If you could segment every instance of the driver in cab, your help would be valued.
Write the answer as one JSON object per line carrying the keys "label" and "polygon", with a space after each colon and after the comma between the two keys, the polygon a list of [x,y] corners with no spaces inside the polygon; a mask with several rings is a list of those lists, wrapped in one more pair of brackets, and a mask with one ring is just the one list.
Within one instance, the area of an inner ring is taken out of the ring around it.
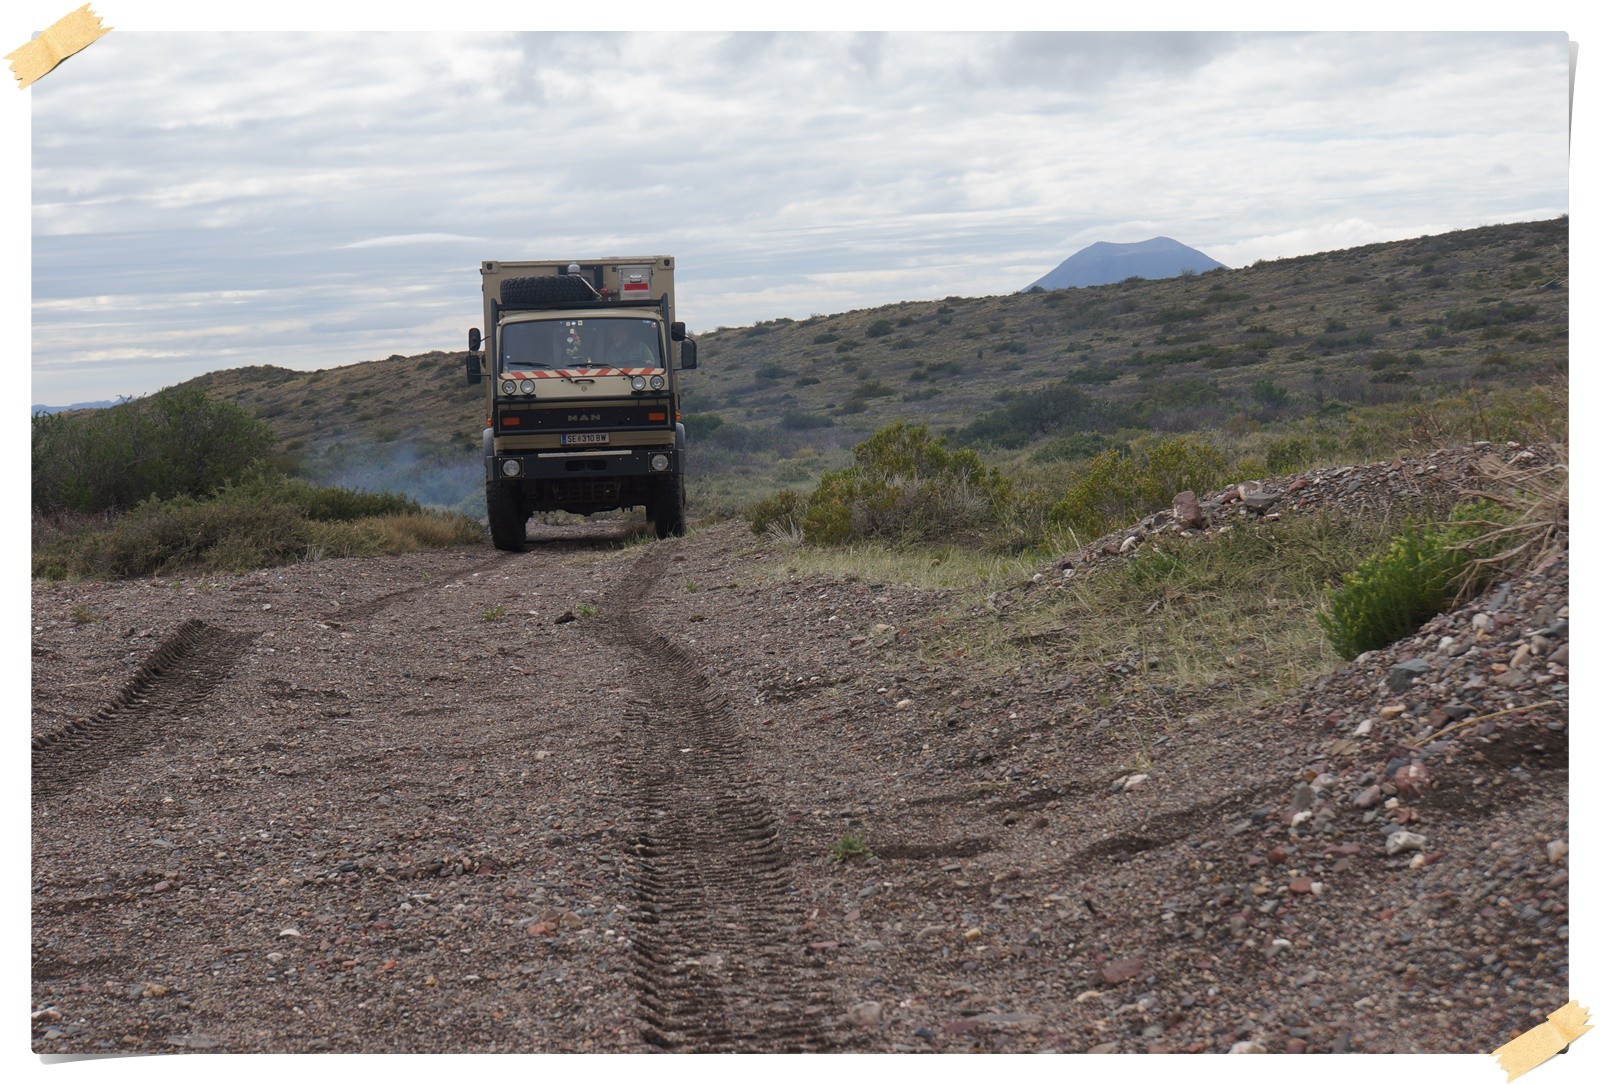
{"label": "driver in cab", "polygon": [[607,320],[599,322],[599,364],[621,367],[655,366],[659,364],[656,351],[654,323],[648,321]]}

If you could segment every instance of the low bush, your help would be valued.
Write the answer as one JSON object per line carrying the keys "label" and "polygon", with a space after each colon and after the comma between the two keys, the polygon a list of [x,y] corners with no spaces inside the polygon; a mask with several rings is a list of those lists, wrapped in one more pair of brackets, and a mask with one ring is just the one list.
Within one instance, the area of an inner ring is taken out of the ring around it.
{"label": "low bush", "polygon": [[768,497],[753,503],[745,509],[744,516],[751,528],[752,533],[760,535],[771,533],[794,535],[800,532],[808,500],[806,496],[792,490],[784,489]]}
{"label": "low bush", "polygon": [[808,412],[798,408],[793,407],[785,409],[781,417],[780,424],[783,428],[790,430],[804,430],[831,427],[834,423],[830,417],[813,412]]}
{"label": "low bush", "polygon": [[1127,454],[1113,447],[1093,457],[1084,473],[1050,509],[1051,520],[1087,539],[1095,538],[1120,525],[1167,505],[1174,495],[1187,489],[1201,494],[1220,486],[1227,464],[1226,456],[1208,442],[1190,437],[1177,437],[1140,447]]}
{"label": "low bush", "polygon": [[1538,314],[1538,307],[1530,303],[1514,303],[1502,301],[1493,304],[1448,310],[1445,323],[1451,332],[1524,321]]}
{"label": "low bush", "polygon": [[234,404],[210,400],[197,388],[176,388],[100,410],[36,416],[32,424],[32,507],[36,512],[128,510],[147,498],[168,498],[180,495],[203,496],[269,458],[274,438],[268,426]]}
{"label": "low bush", "polygon": [[403,494],[369,491],[338,486],[317,484],[303,479],[287,477],[271,471],[256,469],[237,482],[220,488],[216,497],[226,503],[254,503],[264,505],[285,505],[298,509],[308,520],[338,522],[378,517],[421,513],[421,506],[416,500]]}
{"label": "low bush", "polygon": [[869,538],[892,538],[907,541],[931,541],[978,530],[993,521],[1010,496],[1010,484],[998,470],[985,466],[972,450],[951,451],[923,425],[912,426],[901,420],[882,429],[853,449],[854,461],[850,467],[825,473],[807,501],[802,525],[807,542],[834,544]]}
{"label": "low bush", "polygon": [[963,444],[988,444],[1003,448],[1019,448],[1040,437],[1062,431],[1086,431],[1115,429],[1121,412],[1107,406],[1069,381],[1061,380],[1035,389],[1003,407],[980,416],[959,431],[956,439]]}
{"label": "low bush", "polygon": [[1267,443],[1264,464],[1268,473],[1278,475],[1301,471],[1311,466],[1315,453],[1315,445],[1312,438],[1304,435],[1270,439]]}
{"label": "low bush", "polygon": [[364,493],[260,473],[204,499],[188,495],[148,499],[118,518],[84,525],[83,530],[35,543],[33,575],[54,579],[72,577],[121,578],[189,572],[240,572],[320,557],[373,556],[480,541],[483,529],[476,521],[462,515],[424,512],[414,500],[400,495]]}
{"label": "low bush", "polygon": [[1482,525],[1502,523],[1506,516],[1496,504],[1480,502],[1458,508],[1445,523],[1429,525],[1408,522],[1383,552],[1359,564],[1330,595],[1318,619],[1336,652],[1350,660],[1366,651],[1380,649],[1412,633],[1457,598],[1480,588],[1495,543],[1477,541],[1483,536]]}

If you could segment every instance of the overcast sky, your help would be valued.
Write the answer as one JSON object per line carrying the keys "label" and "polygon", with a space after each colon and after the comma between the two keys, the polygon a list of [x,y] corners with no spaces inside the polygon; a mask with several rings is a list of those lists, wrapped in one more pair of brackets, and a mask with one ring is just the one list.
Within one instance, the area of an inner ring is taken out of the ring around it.
{"label": "overcast sky", "polygon": [[476,268],[481,260],[669,253],[679,258],[679,313],[695,330],[919,299],[1015,292],[1088,243],[1171,236],[1229,265],[1505,221],[1551,218],[1568,210],[1568,41],[1565,33],[659,33],[407,34],[161,33],[118,29],[32,86],[33,402],[63,403],[150,392],[212,369],[262,363],[311,368],[464,345],[466,327],[482,322]]}

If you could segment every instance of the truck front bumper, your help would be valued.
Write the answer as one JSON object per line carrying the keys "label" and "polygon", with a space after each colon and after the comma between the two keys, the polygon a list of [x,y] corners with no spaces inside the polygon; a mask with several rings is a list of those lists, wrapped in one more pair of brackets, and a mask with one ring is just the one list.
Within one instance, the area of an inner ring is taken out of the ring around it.
{"label": "truck front bumper", "polygon": [[655,446],[646,448],[543,451],[528,450],[509,454],[496,454],[494,458],[494,476],[503,479],[555,479],[572,477],[666,475],[672,472],[676,457],[672,446]]}

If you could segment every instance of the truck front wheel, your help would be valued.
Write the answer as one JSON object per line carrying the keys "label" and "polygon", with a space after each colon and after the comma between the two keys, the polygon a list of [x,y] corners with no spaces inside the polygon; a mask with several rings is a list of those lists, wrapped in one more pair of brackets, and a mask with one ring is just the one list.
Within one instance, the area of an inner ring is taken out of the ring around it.
{"label": "truck front wheel", "polygon": [[685,482],[682,472],[675,472],[673,476],[655,480],[651,502],[648,507],[649,518],[653,521],[658,539],[665,539],[671,536],[683,536],[685,532]]}
{"label": "truck front wheel", "polygon": [[525,547],[527,518],[522,507],[520,483],[502,480],[486,480],[486,504],[491,538],[495,548],[504,551],[521,552]]}

